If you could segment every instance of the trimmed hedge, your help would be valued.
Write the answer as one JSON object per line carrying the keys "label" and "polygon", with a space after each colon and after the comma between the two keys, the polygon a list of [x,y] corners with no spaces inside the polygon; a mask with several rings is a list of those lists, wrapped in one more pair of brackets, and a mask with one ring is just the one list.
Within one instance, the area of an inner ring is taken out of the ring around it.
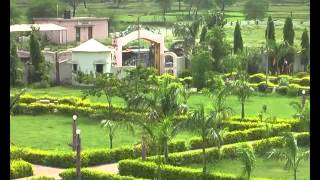
{"label": "trimmed hedge", "polygon": [[[135,177],[153,179],[158,176],[157,175],[157,171],[158,167],[156,163],[152,162],[145,162],[137,160],[123,160],[119,162],[119,173],[122,175],[131,175]],[[161,171],[160,169],[161,179],[171,180],[175,180],[179,179],[188,180],[202,179],[203,178],[201,169],[194,169],[182,167],[177,167],[169,165],[161,165]],[[212,174],[208,174],[208,176],[207,180],[231,180],[236,179],[238,178],[234,175],[225,174],[219,173],[214,173],[216,174],[210,173]]]}
{"label": "trimmed hedge", "polygon": [[[119,162],[119,173],[122,175],[131,175],[137,177],[152,179],[155,179],[155,177],[158,177],[158,165],[153,162],[146,162],[138,160],[123,160]],[[203,179],[202,169],[196,169],[184,167],[180,167],[169,165],[161,165],[160,173],[161,179],[172,180],[196,180]],[[240,180],[244,178],[233,174],[221,173],[207,173],[207,180]],[[268,180],[265,178],[251,178],[254,180],[264,180],[262,179]]]}
{"label": "trimmed hedge", "polygon": [[20,178],[25,177],[31,176],[33,175],[33,171],[32,166],[31,164],[23,160],[10,160],[10,179]]}
{"label": "trimmed hedge", "polygon": [[[232,144],[232,143],[248,141],[261,139],[267,137],[267,131],[265,127],[261,127],[257,128],[254,128],[243,130],[227,132],[223,135],[223,138],[224,144]],[[274,124],[272,127],[273,132],[269,135],[272,136],[270,137],[279,135],[279,133],[283,132],[287,131],[286,132],[290,131],[291,126],[288,124]],[[199,137],[193,137],[189,142],[191,149],[198,149],[202,148],[202,139]],[[207,147],[211,147],[215,146],[214,142],[212,141],[208,141],[207,143]]]}
{"label": "trimmed hedge", "polygon": [[56,180],[56,179],[52,177],[42,176],[37,176],[39,177],[34,177],[27,179],[30,180]]}
{"label": "trimmed hedge", "polygon": [[[248,142],[243,142],[225,145],[222,146],[220,150],[216,147],[206,148],[206,158],[208,162],[212,162],[220,157],[233,159],[237,157],[237,153],[236,152],[238,148],[247,143],[250,143],[255,151],[259,155],[263,155],[267,152],[272,148],[276,148],[281,147],[283,143],[283,139],[280,135],[276,137],[269,138]],[[169,153],[169,164],[174,165],[179,165],[193,163],[202,163],[202,152],[201,148],[196,150],[192,150],[183,152],[175,153]],[[299,145],[303,146],[307,144],[309,137],[309,133],[297,133],[295,136],[297,137]],[[147,158],[150,161],[154,161],[158,158],[156,156],[152,156]],[[163,158],[163,156],[160,157]]]}
{"label": "trimmed hedge", "polygon": [[[74,152],[70,151],[58,151],[54,150],[52,151],[27,148],[23,148],[14,146],[10,146],[10,157],[13,159],[18,159],[20,158],[27,161],[32,163],[56,167],[67,168],[71,167],[75,167],[75,156]],[[119,148],[109,149],[93,149],[83,150],[81,153],[81,158],[82,166],[84,167],[102,164],[107,163],[113,163],[123,159],[130,159],[137,158],[141,156],[141,150],[140,146],[124,146]],[[188,150],[187,149],[184,141],[177,141],[175,142],[169,143],[169,152],[176,152]],[[153,155],[156,153],[148,151],[149,154]]]}
{"label": "trimmed hedge", "polygon": [[[136,178],[129,176],[122,176],[115,174],[95,170],[87,168],[82,168],[81,171],[81,179],[90,180],[144,180],[140,178]],[[59,174],[59,176],[63,178],[63,180],[75,180],[76,178],[76,170],[74,169],[67,169]]]}

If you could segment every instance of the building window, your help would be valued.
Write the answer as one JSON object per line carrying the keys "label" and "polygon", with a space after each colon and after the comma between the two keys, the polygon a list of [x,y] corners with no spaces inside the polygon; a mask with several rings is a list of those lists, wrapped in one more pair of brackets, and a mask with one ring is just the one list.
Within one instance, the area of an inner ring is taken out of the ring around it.
{"label": "building window", "polygon": [[77,72],[78,70],[78,64],[73,64],[72,68],[73,72]]}
{"label": "building window", "polygon": [[99,73],[103,73],[103,64],[96,64],[96,72]]}
{"label": "building window", "polygon": [[76,41],[80,41],[80,27],[76,27]]}

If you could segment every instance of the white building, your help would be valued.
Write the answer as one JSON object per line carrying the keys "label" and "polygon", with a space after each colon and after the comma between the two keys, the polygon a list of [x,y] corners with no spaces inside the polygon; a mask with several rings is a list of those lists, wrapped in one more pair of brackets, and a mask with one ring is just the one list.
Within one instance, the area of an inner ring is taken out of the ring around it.
{"label": "white building", "polygon": [[110,48],[104,45],[93,39],[91,39],[74,48],[70,49],[72,53],[72,70],[75,71],[80,71],[88,74],[91,72],[95,74],[96,72],[101,73],[111,73],[112,59],[113,49]]}

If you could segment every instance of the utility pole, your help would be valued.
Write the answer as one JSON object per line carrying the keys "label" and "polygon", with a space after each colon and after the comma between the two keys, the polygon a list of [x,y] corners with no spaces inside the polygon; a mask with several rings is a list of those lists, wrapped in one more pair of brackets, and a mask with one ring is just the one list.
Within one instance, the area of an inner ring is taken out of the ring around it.
{"label": "utility pole", "polygon": [[141,60],[140,57],[141,59],[140,52],[140,17],[139,15],[137,19],[138,23],[138,47],[139,45],[138,50],[138,59],[137,62],[138,60],[137,65],[141,64]]}
{"label": "utility pole", "polygon": [[269,64],[268,53],[268,48],[269,34],[269,25],[270,25],[268,21],[267,24],[267,31],[266,38],[266,42],[267,56],[266,55],[267,59],[266,74],[266,86],[268,82],[268,70],[269,72],[268,68]]}

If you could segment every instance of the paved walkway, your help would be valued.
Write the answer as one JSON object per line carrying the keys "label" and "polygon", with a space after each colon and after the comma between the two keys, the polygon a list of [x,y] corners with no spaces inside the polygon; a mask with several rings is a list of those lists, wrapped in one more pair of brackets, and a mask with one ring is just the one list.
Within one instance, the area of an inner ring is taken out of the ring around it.
{"label": "paved walkway", "polygon": [[[59,173],[60,173],[65,169],[51,167],[39,165],[33,165],[33,168],[34,176],[31,176],[33,177],[40,176],[44,176],[53,177],[56,179],[62,179],[59,177]],[[113,163],[111,164],[105,164],[96,166],[86,167],[93,169],[106,172],[117,174],[118,172],[118,163]],[[26,180],[32,177],[25,177],[26,178],[21,178],[15,180]]]}

